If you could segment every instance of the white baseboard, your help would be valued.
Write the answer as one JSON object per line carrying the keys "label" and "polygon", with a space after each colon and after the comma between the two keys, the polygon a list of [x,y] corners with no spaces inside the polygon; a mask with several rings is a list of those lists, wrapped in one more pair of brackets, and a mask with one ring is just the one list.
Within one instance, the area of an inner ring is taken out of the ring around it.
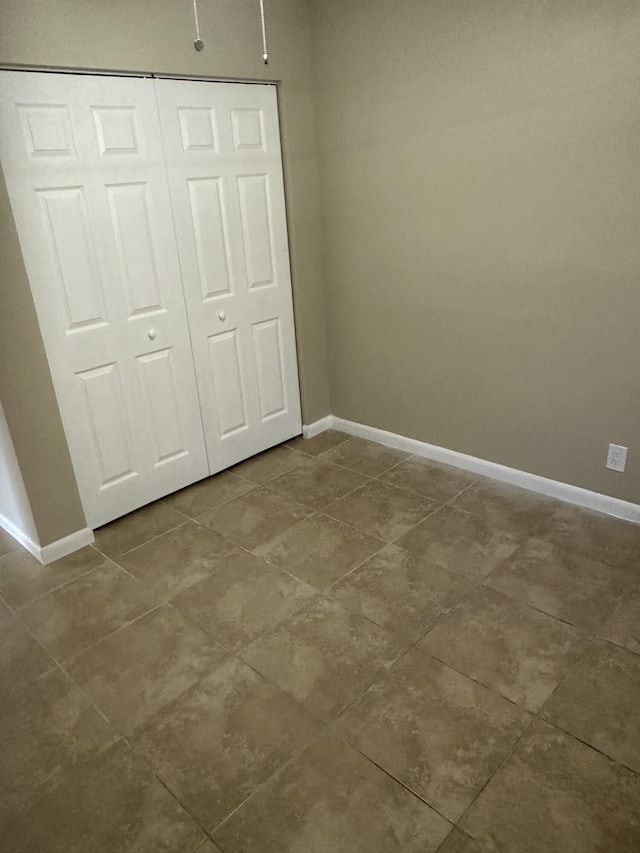
{"label": "white baseboard", "polygon": [[41,561],[46,565],[55,561],[93,543],[95,539],[93,529],[86,527],[41,548]]}
{"label": "white baseboard", "polygon": [[41,559],[40,555],[41,549],[39,545],[35,542],[21,530],[14,525],[11,521],[4,516],[0,514],[0,526],[22,546],[39,560]]}
{"label": "white baseboard", "polygon": [[330,415],[316,421],[309,425],[303,425],[302,430],[304,438],[312,438],[332,427],[333,416]]}
{"label": "white baseboard", "polygon": [[445,448],[333,416],[329,416],[305,427],[309,438],[329,428],[340,430],[348,434],[368,439],[393,448],[401,450],[462,469],[569,503],[632,522],[640,523],[640,505],[526,472]]}
{"label": "white baseboard", "polygon": [[94,540],[93,531],[89,528],[84,528],[45,546],[40,546],[4,516],[0,514],[0,526],[8,533],[38,560],[45,565],[70,554],[79,549],[91,544]]}

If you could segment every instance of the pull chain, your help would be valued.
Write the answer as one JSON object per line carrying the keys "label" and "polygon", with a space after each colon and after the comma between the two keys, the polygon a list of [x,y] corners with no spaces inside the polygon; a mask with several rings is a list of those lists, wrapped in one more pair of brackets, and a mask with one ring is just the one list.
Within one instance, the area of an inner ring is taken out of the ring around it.
{"label": "pull chain", "polygon": [[198,17],[197,0],[193,0],[193,9],[195,28],[196,38],[194,42],[194,47],[197,52],[202,51],[204,47],[204,43],[200,37],[199,19]]}
{"label": "pull chain", "polygon": [[264,65],[268,64],[268,56],[267,43],[266,30],[265,19],[264,4],[264,0],[260,0],[260,7],[261,25],[262,35],[263,55]]}

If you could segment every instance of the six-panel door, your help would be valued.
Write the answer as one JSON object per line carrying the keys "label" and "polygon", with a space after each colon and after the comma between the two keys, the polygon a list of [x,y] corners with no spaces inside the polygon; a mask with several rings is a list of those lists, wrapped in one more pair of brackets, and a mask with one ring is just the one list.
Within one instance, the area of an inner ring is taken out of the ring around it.
{"label": "six-panel door", "polygon": [[274,86],[201,82],[162,79],[155,80],[201,404],[210,468],[213,473],[301,432],[301,421],[276,93]]}
{"label": "six-panel door", "polygon": [[81,496],[89,525],[97,526],[208,475],[201,417],[153,84],[152,80],[17,72],[0,73],[0,154]]}

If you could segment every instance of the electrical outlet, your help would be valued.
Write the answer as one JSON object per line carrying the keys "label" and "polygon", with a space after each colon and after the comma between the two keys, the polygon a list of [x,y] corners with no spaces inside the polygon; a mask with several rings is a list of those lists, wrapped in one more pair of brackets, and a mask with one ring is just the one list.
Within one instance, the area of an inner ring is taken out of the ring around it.
{"label": "electrical outlet", "polygon": [[624,472],[626,464],[627,452],[628,448],[610,443],[608,451],[606,467],[609,469],[619,472]]}

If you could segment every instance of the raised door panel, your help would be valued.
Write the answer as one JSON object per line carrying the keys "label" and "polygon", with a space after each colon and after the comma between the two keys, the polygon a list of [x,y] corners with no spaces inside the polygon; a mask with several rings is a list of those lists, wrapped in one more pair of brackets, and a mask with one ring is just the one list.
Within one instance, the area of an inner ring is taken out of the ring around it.
{"label": "raised door panel", "polygon": [[274,86],[157,80],[156,85],[174,213],[211,473],[300,433],[300,407],[276,96]]}
{"label": "raised door panel", "polygon": [[150,80],[0,71],[0,154],[60,409],[88,523],[96,527],[206,475],[208,470],[198,398],[153,84]]}

